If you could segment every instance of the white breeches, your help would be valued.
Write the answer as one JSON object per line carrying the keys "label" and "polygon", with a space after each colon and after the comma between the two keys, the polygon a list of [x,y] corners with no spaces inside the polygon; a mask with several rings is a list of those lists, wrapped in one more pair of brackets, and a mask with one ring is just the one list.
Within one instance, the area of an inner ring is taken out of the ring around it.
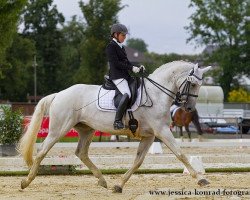
{"label": "white breeches", "polygon": [[178,109],[176,108],[178,108],[180,107],[174,104],[170,107],[170,112],[174,112],[173,111]]}
{"label": "white breeches", "polygon": [[124,95],[126,93],[128,94],[129,98],[131,97],[131,93],[129,88],[128,83],[126,79],[121,78],[121,79],[112,80],[113,82],[121,93]]}

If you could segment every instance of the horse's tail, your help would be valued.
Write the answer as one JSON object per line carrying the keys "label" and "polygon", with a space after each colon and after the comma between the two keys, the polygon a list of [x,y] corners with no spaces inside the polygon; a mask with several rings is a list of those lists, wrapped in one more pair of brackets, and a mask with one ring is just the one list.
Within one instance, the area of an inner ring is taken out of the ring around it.
{"label": "horse's tail", "polygon": [[31,167],[33,163],[33,156],[32,158],[34,146],[37,138],[37,134],[40,128],[43,118],[44,114],[45,116],[46,111],[48,111],[51,104],[56,95],[56,93],[47,96],[40,100],[36,107],[34,112],[27,130],[20,140],[18,146],[18,150],[21,155],[22,155],[24,160],[29,167]]}

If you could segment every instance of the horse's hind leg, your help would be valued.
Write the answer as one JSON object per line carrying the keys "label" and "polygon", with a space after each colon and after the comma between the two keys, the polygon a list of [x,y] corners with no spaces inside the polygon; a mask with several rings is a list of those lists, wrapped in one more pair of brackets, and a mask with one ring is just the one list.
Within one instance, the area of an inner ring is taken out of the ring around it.
{"label": "horse's hind leg", "polygon": [[122,179],[121,185],[115,185],[113,191],[117,193],[122,193],[122,190],[125,184],[129,179],[134,172],[139,168],[143,161],[149,149],[155,138],[156,137],[152,135],[152,136],[144,138],[141,140],[139,146],[137,150],[137,154],[134,162],[132,167],[125,173]]}
{"label": "horse's hind leg", "polygon": [[204,177],[195,170],[187,158],[185,154],[183,154],[181,150],[174,137],[167,126],[163,126],[159,131],[160,132],[156,132],[156,136],[160,139],[161,139],[164,144],[173,152],[176,156],[187,168],[193,178],[197,178],[198,182],[199,185],[201,186],[208,185],[209,183]]}
{"label": "horse's hind leg", "polygon": [[34,179],[38,171],[39,166],[41,162],[46,155],[47,153],[52,147],[59,139],[55,138],[54,138],[47,136],[47,137],[44,141],[42,145],[42,149],[39,151],[34,160],[34,162],[29,172],[27,179],[23,179],[21,183],[21,188],[23,189],[27,187]]}
{"label": "horse's hind leg", "polygon": [[196,128],[198,133],[198,137],[199,141],[202,141],[203,139],[203,132],[199,121],[199,117],[197,111],[194,112],[194,116],[192,120],[192,121]]}
{"label": "horse's hind leg", "polygon": [[189,140],[190,143],[191,141],[191,133],[189,129],[189,125],[185,125],[185,129],[188,134]]}
{"label": "horse's hind leg", "polygon": [[93,132],[86,133],[89,129],[83,125],[79,125],[74,128],[78,131],[78,132],[80,136],[80,139],[79,139],[77,148],[75,152],[75,155],[91,170],[95,177],[99,179],[98,184],[99,185],[103,187],[107,188],[107,184],[100,170],[93,164],[88,155],[88,152],[91,141],[92,143]]}
{"label": "horse's hind leg", "polygon": [[63,137],[70,129],[72,127],[69,121],[63,127],[59,128],[54,127],[53,124],[54,123],[50,123],[49,133],[40,147],[33,164],[30,170],[27,178],[22,180],[21,184],[21,188],[23,189],[27,187],[34,179],[38,171],[39,166],[41,162],[44,158],[48,152],[59,139]]}
{"label": "horse's hind leg", "polygon": [[178,126],[180,131],[180,138],[182,142],[184,141],[183,132],[182,126]]}

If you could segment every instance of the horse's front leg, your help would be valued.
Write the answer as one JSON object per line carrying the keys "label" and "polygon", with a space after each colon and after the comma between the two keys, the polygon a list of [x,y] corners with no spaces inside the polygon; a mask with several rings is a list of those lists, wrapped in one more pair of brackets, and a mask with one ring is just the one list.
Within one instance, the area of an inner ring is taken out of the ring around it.
{"label": "horse's front leg", "polygon": [[157,129],[155,135],[156,133],[156,137],[158,137],[176,156],[186,167],[190,173],[193,178],[197,178],[198,182],[199,185],[202,186],[207,185],[210,183],[201,175],[203,174],[198,173],[193,167],[186,156],[186,155],[183,154],[180,148],[170,130],[168,126],[164,125],[161,129]]}
{"label": "horse's front leg", "polygon": [[140,142],[139,146],[137,150],[137,154],[134,162],[132,167],[125,173],[123,177],[120,185],[115,185],[113,191],[117,193],[122,193],[122,190],[125,184],[129,179],[134,172],[138,169],[143,162],[144,159],[149,149],[155,138],[155,137],[153,134],[152,136],[143,138]]}

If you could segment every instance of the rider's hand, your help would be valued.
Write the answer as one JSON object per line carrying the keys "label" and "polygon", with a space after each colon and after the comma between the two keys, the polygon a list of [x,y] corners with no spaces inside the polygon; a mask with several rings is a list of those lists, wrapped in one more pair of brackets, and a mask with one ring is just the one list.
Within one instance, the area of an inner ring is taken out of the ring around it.
{"label": "rider's hand", "polygon": [[133,66],[132,70],[134,73],[138,73],[140,70],[140,68],[135,66]]}
{"label": "rider's hand", "polygon": [[141,69],[139,70],[145,71],[145,69],[146,71],[145,66],[141,65],[139,68]]}

